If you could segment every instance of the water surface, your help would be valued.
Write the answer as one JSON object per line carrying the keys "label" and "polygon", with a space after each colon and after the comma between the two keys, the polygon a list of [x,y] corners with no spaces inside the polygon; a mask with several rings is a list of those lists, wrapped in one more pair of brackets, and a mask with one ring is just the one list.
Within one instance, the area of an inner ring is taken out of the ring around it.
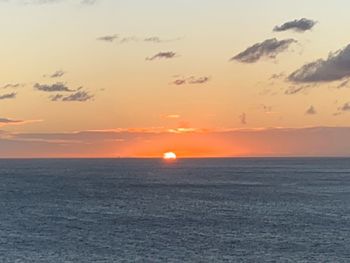
{"label": "water surface", "polygon": [[350,262],[350,159],[299,158],[295,159],[186,159],[171,163],[153,159],[37,160],[0,160],[0,262]]}

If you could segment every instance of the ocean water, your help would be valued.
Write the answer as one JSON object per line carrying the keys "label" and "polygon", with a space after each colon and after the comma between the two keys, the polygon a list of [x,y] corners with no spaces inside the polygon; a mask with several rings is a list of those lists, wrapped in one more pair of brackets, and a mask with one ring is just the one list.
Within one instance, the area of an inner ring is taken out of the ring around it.
{"label": "ocean water", "polygon": [[44,160],[0,160],[0,262],[350,262],[350,159],[307,159],[185,159],[170,163],[154,159]]}

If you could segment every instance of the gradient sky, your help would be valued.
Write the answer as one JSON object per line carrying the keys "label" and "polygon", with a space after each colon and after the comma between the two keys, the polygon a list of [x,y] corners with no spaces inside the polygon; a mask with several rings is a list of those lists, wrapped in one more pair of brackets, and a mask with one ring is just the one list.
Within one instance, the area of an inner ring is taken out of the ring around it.
{"label": "gradient sky", "polygon": [[[163,151],[175,151],[181,156],[289,156],[350,155],[350,87],[350,34],[349,0],[324,1],[314,0],[244,0],[147,0],[95,0],[0,0],[1,47],[0,52],[0,157],[146,157],[161,156]],[[313,23],[309,29],[300,28],[302,17]],[[292,21],[293,27],[278,31],[273,28]]]}

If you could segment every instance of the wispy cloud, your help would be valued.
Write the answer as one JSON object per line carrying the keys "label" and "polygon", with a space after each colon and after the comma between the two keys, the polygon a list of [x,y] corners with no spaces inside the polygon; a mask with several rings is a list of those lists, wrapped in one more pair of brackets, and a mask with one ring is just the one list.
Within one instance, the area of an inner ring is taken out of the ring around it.
{"label": "wispy cloud", "polygon": [[151,57],[147,57],[146,60],[152,61],[158,59],[168,59],[175,58],[177,55],[177,53],[173,52],[160,52]]}
{"label": "wispy cloud", "polygon": [[293,30],[297,32],[304,32],[310,30],[315,26],[317,22],[309,19],[303,18],[302,19],[290,21],[283,24],[274,28],[273,31],[278,32],[286,31],[289,30]]}
{"label": "wispy cloud", "polygon": [[344,88],[348,87],[350,83],[350,79],[348,79],[340,83],[337,87],[337,88],[341,89],[339,88]]}
{"label": "wispy cloud", "polygon": [[9,84],[5,84],[1,86],[0,85],[0,89],[16,88],[22,87],[25,85],[21,83],[7,83]]}
{"label": "wispy cloud", "polygon": [[40,122],[43,120],[20,120],[5,118],[1,118],[0,116],[0,127],[12,125],[19,125],[31,123]]}
{"label": "wispy cloud", "polygon": [[145,37],[131,36],[121,36],[117,34],[110,34],[112,35],[107,35],[100,37],[99,37],[96,39],[100,41],[111,42],[116,42],[120,44],[134,42],[157,43],[164,43],[176,41],[180,40],[182,38],[164,39],[163,38],[156,36]]}
{"label": "wispy cloud", "polygon": [[44,77],[54,78],[58,78],[63,77],[66,73],[66,72],[62,70],[58,70],[52,73],[53,74],[44,75]]}
{"label": "wispy cloud", "polygon": [[350,102],[348,102],[346,103],[337,109],[340,111],[345,112],[350,112]]}
{"label": "wispy cloud", "polygon": [[43,84],[35,83],[33,87],[38,90],[40,91],[49,92],[71,92],[75,91],[71,89],[66,86],[66,84],[59,82],[58,83],[52,84]]}
{"label": "wispy cloud", "polygon": [[292,85],[294,86],[290,86],[285,90],[284,94],[289,95],[293,95],[295,94],[304,92],[304,93],[310,89],[316,86],[314,85]]}
{"label": "wispy cloud", "polygon": [[210,77],[206,76],[199,77],[191,76],[189,77],[177,77],[173,82],[172,80],[172,84],[180,86],[180,85],[184,85],[188,84],[191,85],[200,84],[204,84],[210,81]]}
{"label": "wispy cloud", "polygon": [[247,118],[246,113],[242,113],[239,117],[240,122],[242,125],[246,125],[247,123]]}
{"label": "wispy cloud", "polygon": [[254,45],[230,59],[231,61],[235,60],[239,62],[246,63],[254,63],[258,61],[263,58],[274,59],[280,53],[288,49],[289,47],[292,43],[296,43],[297,41],[293,39],[278,40],[275,38],[271,39],[269,39],[262,42]]}
{"label": "wispy cloud", "polygon": [[51,99],[51,101],[55,101],[72,102],[85,102],[93,99],[94,95],[89,94],[87,91],[80,90],[76,92],[67,96],[60,94],[55,95],[50,97]]}
{"label": "wispy cloud", "polygon": [[119,38],[120,37],[116,34],[112,34],[114,35],[108,35],[97,38],[97,40],[102,41],[110,42],[114,42],[115,40]]}
{"label": "wispy cloud", "polygon": [[11,99],[17,98],[16,97],[17,93],[8,93],[6,94],[0,95],[0,100]]}
{"label": "wispy cloud", "polygon": [[281,79],[285,77],[285,73],[283,72],[281,73],[276,74],[276,73],[271,75],[270,80],[277,80]]}
{"label": "wispy cloud", "polygon": [[16,120],[5,118],[0,118],[0,124],[5,124],[18,123],[23,121],[20,120]]}
{"label": "wispy cloud", "polygon": [[98,0],[82,0],[81,3],[81,4],[88,5],[92,5],[98,2]]}
{"label": "wispy cloud", "polygon": [[[66,0],[18,0],[18,2],[27,5],[39,5],[50,4],[59,3],[70,2]],[[77,0],[80,4],[85,5],[92,5],[98,2],[98,0]],[[10,0],[3,0],[3,2],[14,2],[16,1]]]}
{"label": "wispy cloud", "polygon": [[313,115],[317,114],[317,112],[314,106],[310,106],[306,111],[305,114],[308,115]]}

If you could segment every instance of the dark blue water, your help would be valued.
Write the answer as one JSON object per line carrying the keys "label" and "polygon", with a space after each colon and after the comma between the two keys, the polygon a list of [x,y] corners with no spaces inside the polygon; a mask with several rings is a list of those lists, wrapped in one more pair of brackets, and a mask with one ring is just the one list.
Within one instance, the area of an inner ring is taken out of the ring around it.
{"label": "dark blue water", "polygon": [[179,160],[175,163],[165,163],[160,160],[0,160],[0,262],[350,262],[350,159],[213,159]]}

